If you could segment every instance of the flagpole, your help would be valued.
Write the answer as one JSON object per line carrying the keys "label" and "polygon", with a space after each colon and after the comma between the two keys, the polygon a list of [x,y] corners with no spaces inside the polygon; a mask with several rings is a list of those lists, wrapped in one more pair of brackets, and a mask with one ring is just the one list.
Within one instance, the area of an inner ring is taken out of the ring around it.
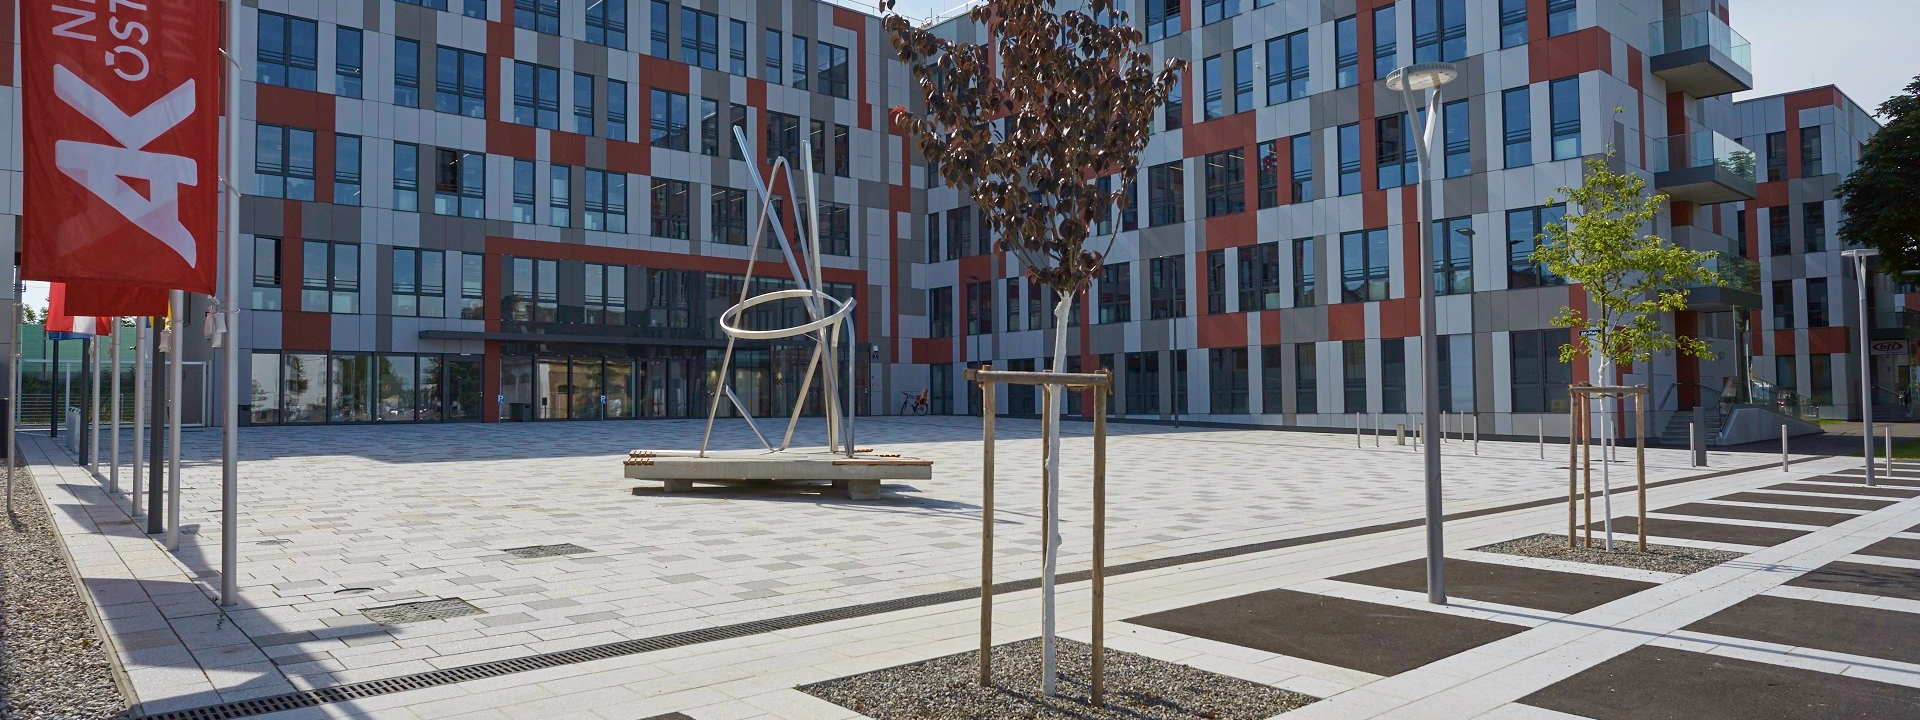
{"label": "flagpole", "polygon": [[120,443],[122,386],[121,379],[121,344],[118,338],[119,317],[111,318],[107,337],[112,346],[111,357],[112,373],[110,381],[110,422],[111,426],[109,492],[111,500],[117,504],[119,490],[118,481],[120,465]]}
{"label": "flagpole", "polygon": [[[8,470],[6,492],[7,513],[11,518],[13,509],[13,486],[18,464],[18,448],[17,439],[21,400],[21,346],[23,338],[22,317],[22,308],[24,300],[24,281],[15,279],[15,301],[13,305],[13,337],[9,383],[9,418],[7,440]],[[18,279],[19,270],[17,266],[15,273]]]}
{"label": "flagpole", "polygon": [[[237,602],[238,493],[237,448],[239,413],[239,306],[242,295],[240,266],[241,248],[237,206],[240,199],[238,182],[240,148],[238,114],[240,98],[238,79],[242,76],[235,51],[228,54],[227,111],[228,169],[225,261],[226,295],[223,308],[226,318],[225,332],[221,338],[224,370],[224,401],[222,407],[222,525],[220,606],[232,606]],[[226,6],[228,38],[227,48],[237,48],[239,43],[238,2],[228,2]]]}
{"label": "flagpole", "polygon": [[[87,415],[89,419],[88,466],[97,476],[99,468],[99,458],[100,420],[99,403],[101,387],[101,373],[103,358],[103,348],[100,339],[100,328],[95,327],[94,337],[90,338],[91,360],[89,364],[91,372],[91,391],[88,396]],[[99,317],[94,322],[99,323]]]}
{"label": "flagpole", "polygon": [[179,546],[180,514],[180,454],[182,410],[181,390],[183,366],[183,319],[185,311],[185,291],[170,290],[171,300],[167,337],[168,341],[167,434],[166,446],[167,466],[167,502],[166,549],[177,552]]}
{"label": "flagpole", "polygon": [[132,462],[130,480],[130,516],[136,518],[142,515],[143,470],[146,466],[146,443],[148,368],[147,354],[149,347],[147,336],[149,321],[145,316],[135,318],[133,391],[135,404],[133,416],[132,441]]}

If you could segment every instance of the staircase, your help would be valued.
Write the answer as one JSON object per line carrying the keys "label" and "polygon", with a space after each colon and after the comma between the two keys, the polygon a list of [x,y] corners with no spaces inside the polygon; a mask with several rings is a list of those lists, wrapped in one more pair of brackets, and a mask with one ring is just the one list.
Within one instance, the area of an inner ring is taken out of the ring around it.
{"label": "staircase", "polygon": [[[1670,415],[1667,424],[1659,436],[1660,445],[1671,447],[1684,448],[1689,447],[1689,423],[1693,422],[1694,414],[1691,410],[1681,410]],[[1706,426],[1703,431],[1705,445],[1715,445],[1724,422],[1724,415],[1715,407],[1708,407],[1704,413]]]}

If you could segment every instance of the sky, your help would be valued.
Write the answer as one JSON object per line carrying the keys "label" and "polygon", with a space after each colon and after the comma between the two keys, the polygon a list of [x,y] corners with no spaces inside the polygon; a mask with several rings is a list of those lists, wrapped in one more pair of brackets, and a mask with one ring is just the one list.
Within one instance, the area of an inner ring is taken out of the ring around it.
{"label": "sky", "polygon": [[[1870,114],[1920,74],[1920,45],[1910,36],[1913,28],[1920,25],[1920,0],[1823,0],[1815,4],[1802,0],[1731,0],[1733,29],[1751,41],[1756,88],[1734,97],[1740,100],[1831,84],[1836,85]],[[911,17],[924,18],[962,6],[964,0],[899,0],[899,11]],[[27,282],[26,301],[31,306],[45,308],[47,298],[45,283]]]}

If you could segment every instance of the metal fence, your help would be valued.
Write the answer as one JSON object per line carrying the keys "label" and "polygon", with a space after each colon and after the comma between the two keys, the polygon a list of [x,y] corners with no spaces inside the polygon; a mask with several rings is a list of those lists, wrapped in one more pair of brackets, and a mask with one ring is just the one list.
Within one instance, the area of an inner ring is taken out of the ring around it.
{"label": "metal fence", "polygon": [[[79,360],[61,360],[56,369],[50,360],[22,358],[21,428],[49,426],[53,408],[61,408],[63,425],[65,407],[85,407],[92,380],[91,368]],[[213,389],[207,364],[199,361],[187,361],[182,368],[182,426],[203,426],[207,424],[211,402],[210,394]],[[121,417],[123,422],[131,424],[135,407],[133,362],[126,360],[120,366],[122,388]],[[102,369],[98,407],[103,419],[109,418],[111,398],[111,363],[105,363]]]}

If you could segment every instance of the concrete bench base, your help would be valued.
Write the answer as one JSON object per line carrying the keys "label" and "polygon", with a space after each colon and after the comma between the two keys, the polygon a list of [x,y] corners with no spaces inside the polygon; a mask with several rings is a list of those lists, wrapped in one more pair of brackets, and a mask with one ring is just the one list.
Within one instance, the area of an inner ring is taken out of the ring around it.
{"label": "concrete bench base", "polygon": [[704,457],[685,451],[641,451],[631,453],[625,465],[625,476],[630,479],[662,481],[664,493],[691,492],[695,483],[726,486],[760,484],[829,483],[833,492],[853,500],[871,500],[881,497],[881,483],[885,480],[926,480],[931,478],[931,461],[888,454],[858,453],[854,458],[822,452],[771,453],[751,451],[710,452]]}

